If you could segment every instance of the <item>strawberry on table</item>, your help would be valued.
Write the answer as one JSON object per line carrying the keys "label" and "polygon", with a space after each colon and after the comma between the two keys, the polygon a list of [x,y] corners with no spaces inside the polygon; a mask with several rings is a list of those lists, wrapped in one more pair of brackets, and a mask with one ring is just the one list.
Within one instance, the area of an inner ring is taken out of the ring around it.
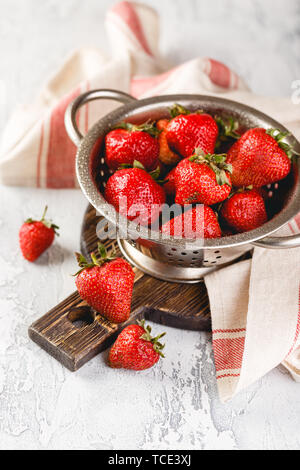
{"label": "strawberry on table", "polygon": [[169,121],[168,119],[161,119],[159,120],[158,120],[156,125],[158,130],[161,131],[158,137],[159,147],[159,160],[165,164],[166,165],[175,165],[180,161],[181,157],[172,151],[169,146],[167,140],[167,128]]}
{"label": "strawberry on table", "polygon": [[260,192],[254,189],[244,189],[236,192],[223,203],[220,213],[221,218],[225,221],[227,226],[237,232],[243,232],[253,230],[267,222],[267,215],[264,200]]}
{"label": "strawberry on table", "polygon": [[136,125],[126,122],[122,122],[114,129],[107,134],[105,138],[105,159],[107,164],[110,169],[115,170],[124,164],[128,165],[132,165],[135,159],[142,163],[146,170],[153,170],[158,166],[159,146],[157,138],[159,132],[153,123],[147,122],[140,125]]}
{"label": "strawberry on table", "polygon": [[116,171],[108,180],[105,189],[105,199],[116,208],[115,209],[130,220],[137,219],[141,225],[148,225],[155,222],[159,217],[162,207],[165,202],[165,190],[155,180],[159,175],[159,168],[151,173],[147,173],[144,168],[139,162],[135,161],[133,168],[126,168]]}
{"label": "strawberry on table", "polygon": [[260,187],[280,180],[286,177],[290,171],[291,167],[291,156],[296,153],[288,144],[282,141],[288,134],[275,129],[266,130],[262,128],[254,128],[245,132],[234,144],[228,151],[227,160],[232,166],[232,184],[237,187],[242,187],[252,185],[255,187]]}
{"label": "strawberry on table", "polygon": [[76,253],[77,260],[81,269],[76,274],[76,286],[81,297],[84,300],[93,308],[113,323],[120,323],[125,321],[130,317],[132,295],[134,280],[134,272],[130,264],[122,258],[116,258],[108,257],[105,247],[99,243],[98,248],[98,256],[91,254],[91,262],[87,261],[82,254]]}
{"label": "strawberry on table", "polygon": [[167,127],[167,132],[166,137],[169,147],[175,152],[184,157],[189,157],[194,153],[195,148],[199,148],[206,153],[213,153],[217,139],[219,130],[216,122],[210,114],[203,113],[200,111],[192,113],[182,106],[175,104],[171,110],[171,115],[174,116],[170,121]]}
{"label": "strawberry on table", "polygon": [[175,202],[181,205],[196,203],[202,203],[207,205],[211,205],[223,201],[229,196],[231,189],[231,180],[230,178],[231,166],[225,162],[226,158],[226,154],[204,154],[200,149],[196,149],[196,153],[192,156],[183,160],[176,166],[175,177],[176,195]]}
{"label": "strawberry on table", "polygon": [[46,206],[43,213],[42,218],[38,221],[34,220],[30,218],[25,221],[21,227],[19,233],[19,242],[22,253],[25,259],[31,262],[35,261],[48,247],[52,244],[56,234],[58,235],[57,229],[59,228],[57,225],[53,224],[51,220],[46,220],[45,217],[47,210],[47,206]]}
{"label": "strawberry on table", "polygon": [[135,324],[125,327],[110,350],[108,359],[109,365],[113,368],[122,368],[134,370],[144,370],[149,368],[156,364],[160,357],[164,357],[162,350],[165,346],[158,341],[165,335],[165,332],[155,337],[151,337],[151,326],[145,326],[145,322],[141,321],[139,324]]}
{"label": "strawberry on table", "polygon": [[161,228],[162,233],[180,238],[182,237],[191,239],[198,238],[216,238],[221,237],[221,231],[216,214],[209,206],[203,205],[197,205],[197,206],[186,211],[163,224]]}

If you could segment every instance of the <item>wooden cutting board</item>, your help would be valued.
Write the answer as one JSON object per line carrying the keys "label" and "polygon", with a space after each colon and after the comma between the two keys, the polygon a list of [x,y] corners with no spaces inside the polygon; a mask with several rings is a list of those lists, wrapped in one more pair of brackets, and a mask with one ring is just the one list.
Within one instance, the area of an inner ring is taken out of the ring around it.
{"label": "wooden cutting board", "polygon": [[[209,305],[206,288],[203,282],[196,284],[180,284],[161,281],[151,277],[134,268],[136,273],[132,303],[132,311],[130,319],[121,325],[111,323],[87,305],[80,297],[76,291],[35,322],[29,328],[29,334],[30,338],[70,370],[75,371],[96,355],[111,345],[119,333],[124,327],[140,318],[145,318],[158,323],[178,328],[193,330],[211,330]],[[90,204],[84,215],[81,233],[81,251],[86,256],[96,249],[99,239],[96,233],[97,224],[103,217],[97,216],[95,210]],[[116,240],[102,241],[108,250],[114,249],[121,257]]]}

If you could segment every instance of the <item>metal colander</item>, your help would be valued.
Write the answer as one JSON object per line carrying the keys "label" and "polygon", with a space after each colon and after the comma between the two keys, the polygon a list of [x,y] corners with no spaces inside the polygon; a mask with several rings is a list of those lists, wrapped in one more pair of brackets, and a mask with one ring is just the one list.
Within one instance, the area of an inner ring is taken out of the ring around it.
{"label": "metal colander", "polygon": [[[137,123],[169,117],[169,108],[175,103],[179,103],[192,111],[200,109],[213,115],[219,115],[225,119],[231,116],[239,120],[242,130],[255,127],[276,128],[287,131],[285,127],[261,112],[237,102],[209,96],[183,94],[162,96],[141,100],[137,100],[127,94],[112,90],[93,90],[81,95],[72,102],[66,111],[65,122],[67,131],[71,139],[78,147],[76,162],[77,177],[83,193],[98,212],[119,229],[122,224],[127,224],[128,232],[125,238],[120,231],[117,236],[120,249],[125,257],[134,265],[148,274],[161,279],[177,282],[199,282],[204,275],[222,265],[223,266],[236,260],[255,245],[267,248],[290,248],[300,246],[300,235],[277,237],[270,235],[282,227],[300,211],[300,190],[299,181],[300,159],[293,164],[291,173],[287,178],[268,188],[268,204],[271,220],[255,230],[216,239],[198,239],[188,245],[185,240],[172,237],[165,241],[159,232],[154,238],[147,227],[137,227],[122,216],[104,199],[103,194],[106,182],[111,173],[104,162],[103,151],[104,136],[120,121],[127,120],[133,123]],[[76,122],[76,113],[80,107],[90,101],[99,99],[111,99],[122,103],[123,105],[99,120],[89,131],[85,137],[80,134]],[[289,135],[285,140],[294,147],[296,151],[300,151],[300,145],[293,136]],[[132,237],[139,230],[139,238]]]}

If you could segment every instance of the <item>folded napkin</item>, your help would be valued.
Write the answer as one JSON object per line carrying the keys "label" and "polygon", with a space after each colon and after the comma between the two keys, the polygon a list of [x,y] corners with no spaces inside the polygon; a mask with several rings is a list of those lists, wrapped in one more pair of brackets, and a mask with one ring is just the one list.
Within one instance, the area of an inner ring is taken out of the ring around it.
{"label": "folded napkin", "polygon": [[[157,13],[143,4],[124,1],[113,6],[107,13],[106,26],[111,45],[111,54],[108,58],[97,49],[84,49],[74,52],[48,82],[30,105],[20,107],[11,118],[4,133],[0,149],[0,181],[4,184],[56,188],[71,188],[77,185],[74,163],[76,148],[67,136],[64,126],[64,113],[70,101],[81,93],[94,88],[112,88],[127,92],[138,98],[175,93],[197,93],[222,97],[247,104],[261,110],[281,122],[300,138],[300,116],[299,107],[286,98],[266,98],[251,93],[244,81],[224,64],[210,58],[197,58],[172,68],[159,55],[158,43],[159,31]],[[299,250],[267,250],[255,247],[253,260],[238,263],[207,276],[205,280],[209,294],[213,327],[213,341],[218,383],[221,399],[225,400],[267,372],[281,362],[297,377],[300,369],[300,354],[296,351],[300,329],[299,310]],[[78,121],[82,134],[97,120],[115,107],[115,103],[103,101],[90,103],[79,112]],[[300,227],[299,217],[286,230],[293,232]]]}

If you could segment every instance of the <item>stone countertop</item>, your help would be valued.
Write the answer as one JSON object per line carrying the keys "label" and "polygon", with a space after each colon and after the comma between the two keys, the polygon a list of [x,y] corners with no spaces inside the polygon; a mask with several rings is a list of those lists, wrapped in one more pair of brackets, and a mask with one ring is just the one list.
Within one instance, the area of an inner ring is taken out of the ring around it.
{"label": "stone countertop", "polygon": [[[210,334],[165,328],[167,332],[166,358],[155,367],[141,373],[113,370],[105,365],[105,353],[98,356],[76,373],[69,372],[29,340],[27,334],[27,326],[74,290],[74,280],[70,275],[75,269],[73,253],[79,246],[80,219],[86,206],[86,201],[80,191],[72,190],[57,191],[1,187],[0,231],[0,449],[7,449],[300,449],[300,402],[299,387],[282,367],[278,367],[225,405],[220,403],[217,393]],[[246,79],[251,88],[259,94],[290,96],[292,81],[300,78],[300,6],[297,0],[282,1],[230,0],[204,2],[199,0],[144,0],[160,12],[162,29],[161,44],[163,53],[174,63],[199,55],[210,56],[226,63]],[[2,0],[0,24],[0,82],[2,90],[0,120],[0,131],[16,103],[29,101],[51,72],[72,49],[85,45],[107,47],[102,20],[106,10],[113,2],[107,0],[82,2],[78,0]],[[49,214],[61,228],[61,236],[36,264],[29,264],[21,258],[18,247],[18,229],[23,220],[30,215],[38,217],[45,202],[49,205]],[[162,326],[153,325],[154,331],[160,331]]]}

